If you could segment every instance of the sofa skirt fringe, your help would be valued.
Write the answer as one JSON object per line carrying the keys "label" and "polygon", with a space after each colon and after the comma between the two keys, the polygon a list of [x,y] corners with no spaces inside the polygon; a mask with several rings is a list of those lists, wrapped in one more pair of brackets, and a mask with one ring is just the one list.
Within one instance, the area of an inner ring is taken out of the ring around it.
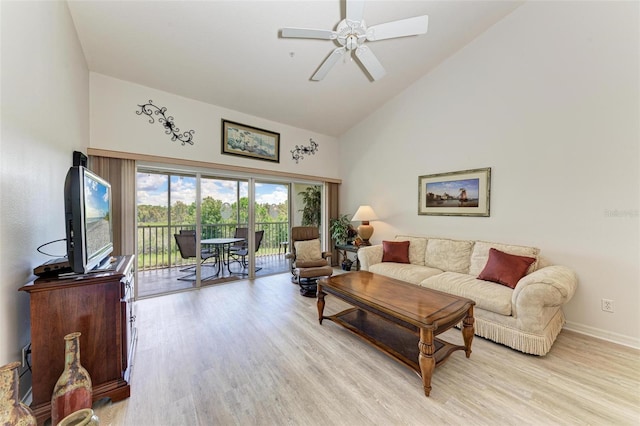
{"label": "sofa skirt fringe", "polygon": [[542,334],[536,334],[528,333],[476,317],[474,326],[475,328],[475,334],[525,353],[542,356],[548,353],[565,323],[565,316],[560,308],[547,325]]}

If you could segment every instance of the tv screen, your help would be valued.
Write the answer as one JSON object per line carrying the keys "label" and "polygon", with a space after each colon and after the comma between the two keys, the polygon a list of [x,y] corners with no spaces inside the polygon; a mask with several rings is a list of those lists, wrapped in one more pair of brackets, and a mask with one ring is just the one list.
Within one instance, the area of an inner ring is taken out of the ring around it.
{"label": "tv screen", "polygon": [[69,264],[75,273],[87,273],[93,270],[101,268],[102,264],[113,251],[112,222],[111,188],[109,183],[89,170],[81,166],[75,166],[70,168],[65,181],[65,211],[67,238],[67,252]]}

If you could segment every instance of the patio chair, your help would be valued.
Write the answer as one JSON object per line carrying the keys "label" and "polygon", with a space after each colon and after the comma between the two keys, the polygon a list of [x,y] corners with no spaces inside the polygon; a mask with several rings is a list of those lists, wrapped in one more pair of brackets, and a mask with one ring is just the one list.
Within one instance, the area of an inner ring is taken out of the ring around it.
{"label": "patio chair", "polygon": [[318,278],[332,275],[333,269],[330,265],[329,259],[331,256],[331,252],[321,252],[319,236],[319,231],[317,227],[293,227],[291,230],[291,238],[292,242],[291,251],[285,256],[290,260],[290,264],[292,276],[292,282],[299,285],[301,295],[308,297],[316,297],[317,283]]}
{"label": "patio chair", "polygon": [[236,227],[234,234],[234,238],[242,238],[245,240],[234,244],[229,247],[229,253],[235,252],[246,249],[248,242],[247,243],[248,235],[248,228],[244,227],[240,228]]}
{"label": "patio chair", "polygon": [[[229,256],[229,267],[231,264],[231,262],[236,262],[242,265],[243,271],[239,272],[244,275],[248,275],[248,272],[243,272],[248,269],[247,257],[249,252],[248,247],[248,242],[245,238],[244,244],[239,245],[230,247]],[[256,253],[259,249],[264,236],[264,230],[260,230],[255,232],[255,251]],[[256,267],[255,272],[259,271],[262,267]],[[240,229],[248,230],[246,228],[237,228],[236,232]],[[242,238],[242,235],[237,235],[236,238]]]}
{"label": "patio chair", "polygon": [[[185,232],[184,233],[174,234],[174,237],[182,258],[187,260],[190,259],[194,259],[197,257],[196,244],[196,237],[195,233]],[[217,251],[213,251],[206,249],[202,249],[200,253],[201,259],[200,266],[217,266],[217,270],[216,274],[219,274],[220,268],[219,257]],[[179,271],[183,272],[192,271],[194,272],[178,278],[178,280],[193,281],[196,274],[195,271],[196,265],[193,265]],[[216,264],[204,264],[209,259],[215,259]]]}

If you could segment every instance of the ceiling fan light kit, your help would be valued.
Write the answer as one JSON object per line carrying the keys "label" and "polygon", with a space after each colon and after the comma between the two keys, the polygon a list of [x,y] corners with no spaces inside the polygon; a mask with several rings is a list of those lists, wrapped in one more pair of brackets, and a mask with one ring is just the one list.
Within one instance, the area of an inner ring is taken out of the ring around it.
{"label": "ceiling fan light kit", "polygon": [[418,35],[426,33],[428,28],[428,19],[426,15],[389,22],[372,26],[368,28],[363,18],[364,1],[346,0],[346,18],[338,23],[335,31],[330,30],[299,28],[283,28],[280,35],[284,38],[304,38],[333,40],[341,46],[335,49],[325,60],[314,74],[311,79],[317,81],[323,80],[331,69],[346,52],[353,53],[373,80],[380,80],[386,73],[384,68],[371,49],[363,44],[367,41],[373,41]]}

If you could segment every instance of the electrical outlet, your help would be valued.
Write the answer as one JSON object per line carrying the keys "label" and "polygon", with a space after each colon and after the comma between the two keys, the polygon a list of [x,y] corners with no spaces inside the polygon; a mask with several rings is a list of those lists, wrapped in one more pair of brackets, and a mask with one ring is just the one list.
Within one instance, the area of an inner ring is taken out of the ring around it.
{"label": "electrical outlet", "polygon": [[602,302],[602,311],[613,313],[614,311],[614,301],[609,299],[602,299],[601,304]]}
{"label": "electrical outlet", "polygon": [[26,367],[27,363],[26,362],[27,353],[28,355],[29,343],[22,348],[22,368]]}

